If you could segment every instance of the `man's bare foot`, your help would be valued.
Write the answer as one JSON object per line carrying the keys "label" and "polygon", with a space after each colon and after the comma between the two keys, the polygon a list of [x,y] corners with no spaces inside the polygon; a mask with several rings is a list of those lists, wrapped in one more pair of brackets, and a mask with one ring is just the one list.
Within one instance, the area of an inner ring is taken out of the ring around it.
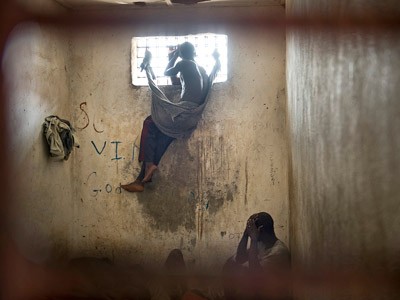
{"label": "man's bare foot", "polygon": [[142,183],[145,183],[150,182],[154,173],[157,169],[157,167],[156,165],[152,163],[147,163],[146,166],[145,175],[142,181]]}
{"label": "man's bare foot", "polygon": [[121,185],[121,188],[129,192],[143,192],[144,190],[144,183],[143,183],[139,180],[135,180],[135,181],[125,185]]}

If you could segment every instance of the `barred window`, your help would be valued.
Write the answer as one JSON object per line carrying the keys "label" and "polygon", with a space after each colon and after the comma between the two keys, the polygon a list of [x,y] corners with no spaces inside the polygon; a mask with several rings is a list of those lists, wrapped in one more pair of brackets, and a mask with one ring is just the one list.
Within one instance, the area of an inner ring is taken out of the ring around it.
{"label": "barred window", "polygon": [[171,79],[163,74],[168,63],[168,57],[169,49],[187,41],[191,43],[195,46],[196,54],[195,61],[201,66],[205,68],[209,75],[215,62],[212,54],[216,48],[220,54],[221,69],[214,82],[223,82],[227,80],[227,35],[206,33],[208,34],[202,34],[182,36],[163,36],[141,37],[132,37],[131,63],[132,75],[132,83],[136,86],[148,86],[145,71],[140,72],[140,65],[144,58],[146,47],[152,54],[151,66],[157,78],[155,81],[159,85],[167,85],[171,84]]}

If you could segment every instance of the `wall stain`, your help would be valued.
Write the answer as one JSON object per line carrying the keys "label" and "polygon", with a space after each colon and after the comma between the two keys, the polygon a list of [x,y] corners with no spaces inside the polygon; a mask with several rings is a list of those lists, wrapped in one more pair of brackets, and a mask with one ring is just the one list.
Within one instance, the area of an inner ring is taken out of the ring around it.
{"label": "wall stain", "polygon": [[[227,195],[226,200],[232,202],[234,199],[234,195],[231,189],[227,191]],[[235,187],[236,189],[238,188],[236,187]]]}
{"label": "wall stain", "polygon": [[275,167],[274,166],[274,162],[273,157],[274,156],[270,155],[270,178],[272,185],[275,185],[276,181],[276,174],[278,169]]}
{"label": "wall stain", "polygon": [[[163,158],[153,178],[153,183],[146,184],[144,193],[135,194],[144,211],[152,220],[149,225],[155,229],[166,232],[177,232],[182,226],[187,230],[196,230],[197,241],[202,238],[205,219],[209,214],[214,215],[220,210],[225,202],[233,202],[237,193],[240,169],[240,163],[228,172],[229,164],[225,163],[230,154],[225,151],[220,155],[220,149],[227,149],[223,137],[201,136],[193,140],[175,140],[170,146]],[[227,175],[230,171],[232,176]]]}
{"label": "wall stain", "polygon": [[245,205],[247,205],[247,201],[248,185],[248,157],[246,157],[245,166],[245,200],[244,198]]}
{"label": "wall stain", "polygon": [[194,238],[190,240],[190,245],[191,243],[192,248],[195,248],[197,241],[197,240],[198,239]]}
{"label": "wall stain", "polygon": [[[170,146],[162,159],[158,169],[153,178],[153,182],[146,184],[144,193],[136,194],[138,201],[143,206],[143,212],[153,220],[148,224],[155,229],[166,232],[177,232],[181,226],[188,230],[194,230],[196,227],[196,205],[198,200],[197,185],[197,164],[190,161],[191,156],[187,140],[176,140]],[[187,201],[192,198],[195,201]],[[136,171],[134,177],[139,173]]]}

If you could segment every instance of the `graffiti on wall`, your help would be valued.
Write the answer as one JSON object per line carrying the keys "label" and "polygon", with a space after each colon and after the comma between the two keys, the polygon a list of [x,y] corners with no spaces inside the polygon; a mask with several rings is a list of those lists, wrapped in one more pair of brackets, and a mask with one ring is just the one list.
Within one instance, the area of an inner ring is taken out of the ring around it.
{"label": "graffiti on wall", "polygon": [[88,186],[91,191],[91,197],[95,197],[99,195],[99,193],[106,194],[121,194],[122,192],[120,185],[120,184],[117,186],[113,186],[113,185],[109,183],[101,184],[97,183],[97,173],[98,172],[94,171],[88,175],[86,180],[84,184]]}
{"label": "graffiti on wall", "polygon": [[[121,141],[111,141],[110,144],[112,144],[116,147],[114,147],[115,151],[115,155],[111,158],[111,160],[115,160],[117,161],[121,159],[123,159],[123,157],[119,156],[118,151],[118,145],[122,143]],[[92,139],[91,143],[93,146],[95,150],[98,155],[101,155],[106,147],[107,143],[105,140],[100,148]]]}
{"label": "graffiti on wall", "polygon": [[[84,184],[89,188],[91,197],[96,197],[100,195],[118,195],[122,193],[120,183],[116,185],[109,182],[100,183],[102,176],[99,175],[97,170],[94,170],[89,173]],[[113,140],[109,141],[105,140],[98,141],[90,140],[91,150],[98,156],[106,157],[112,161],[117,162],[126,158],[120,154],[120,151],[122,141],[118,140]],[[99,134],[103,133],[105,130],[98,130],[99,126],[96,126],[95,117],[91,117],[89,108],[87,102],[83,102],[79,104],[79,109],[80,113],[78,117],[80,120],[80,126],[76,126],[77,129],[82,131],[89,129],[91,124],[95,132]],[[136,144],[137,137],[134,143],[133,142],[132,161],[134,161],[135,151],[138,147]]]}
{"label": "graffiti on wall", "polygon": [[[90,118],[88,113],[86,110],[87,106],[87,102],[82,102],[81,104],[80,102],[79,108],[81,111],[81,115],[83,119],[84,123],[85,124],[81,127],[76,127],[77,129],[82,130],[86,129],[89,126],[90,122]],[[92,119],[94,119],[92,124],[95,131],[95,132],[100,133],[104,132],[104,130],[98,130],[95,124],[95,118]]]}

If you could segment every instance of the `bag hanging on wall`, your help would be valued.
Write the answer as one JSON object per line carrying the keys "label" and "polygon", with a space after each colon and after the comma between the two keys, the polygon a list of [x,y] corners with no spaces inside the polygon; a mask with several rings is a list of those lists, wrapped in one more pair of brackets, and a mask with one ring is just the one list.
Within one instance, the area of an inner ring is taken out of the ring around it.
{"label": "bag hanging on wall", "polygon": [[52,115],[45,118],[45,122],[43,124],[43,132],[49,147],[50,156],[57,159],[61,159],[68,160],[69,156],[72,151],[74,146],[79,147],[74,131],[69,121],[62,119],[57,116]]}

